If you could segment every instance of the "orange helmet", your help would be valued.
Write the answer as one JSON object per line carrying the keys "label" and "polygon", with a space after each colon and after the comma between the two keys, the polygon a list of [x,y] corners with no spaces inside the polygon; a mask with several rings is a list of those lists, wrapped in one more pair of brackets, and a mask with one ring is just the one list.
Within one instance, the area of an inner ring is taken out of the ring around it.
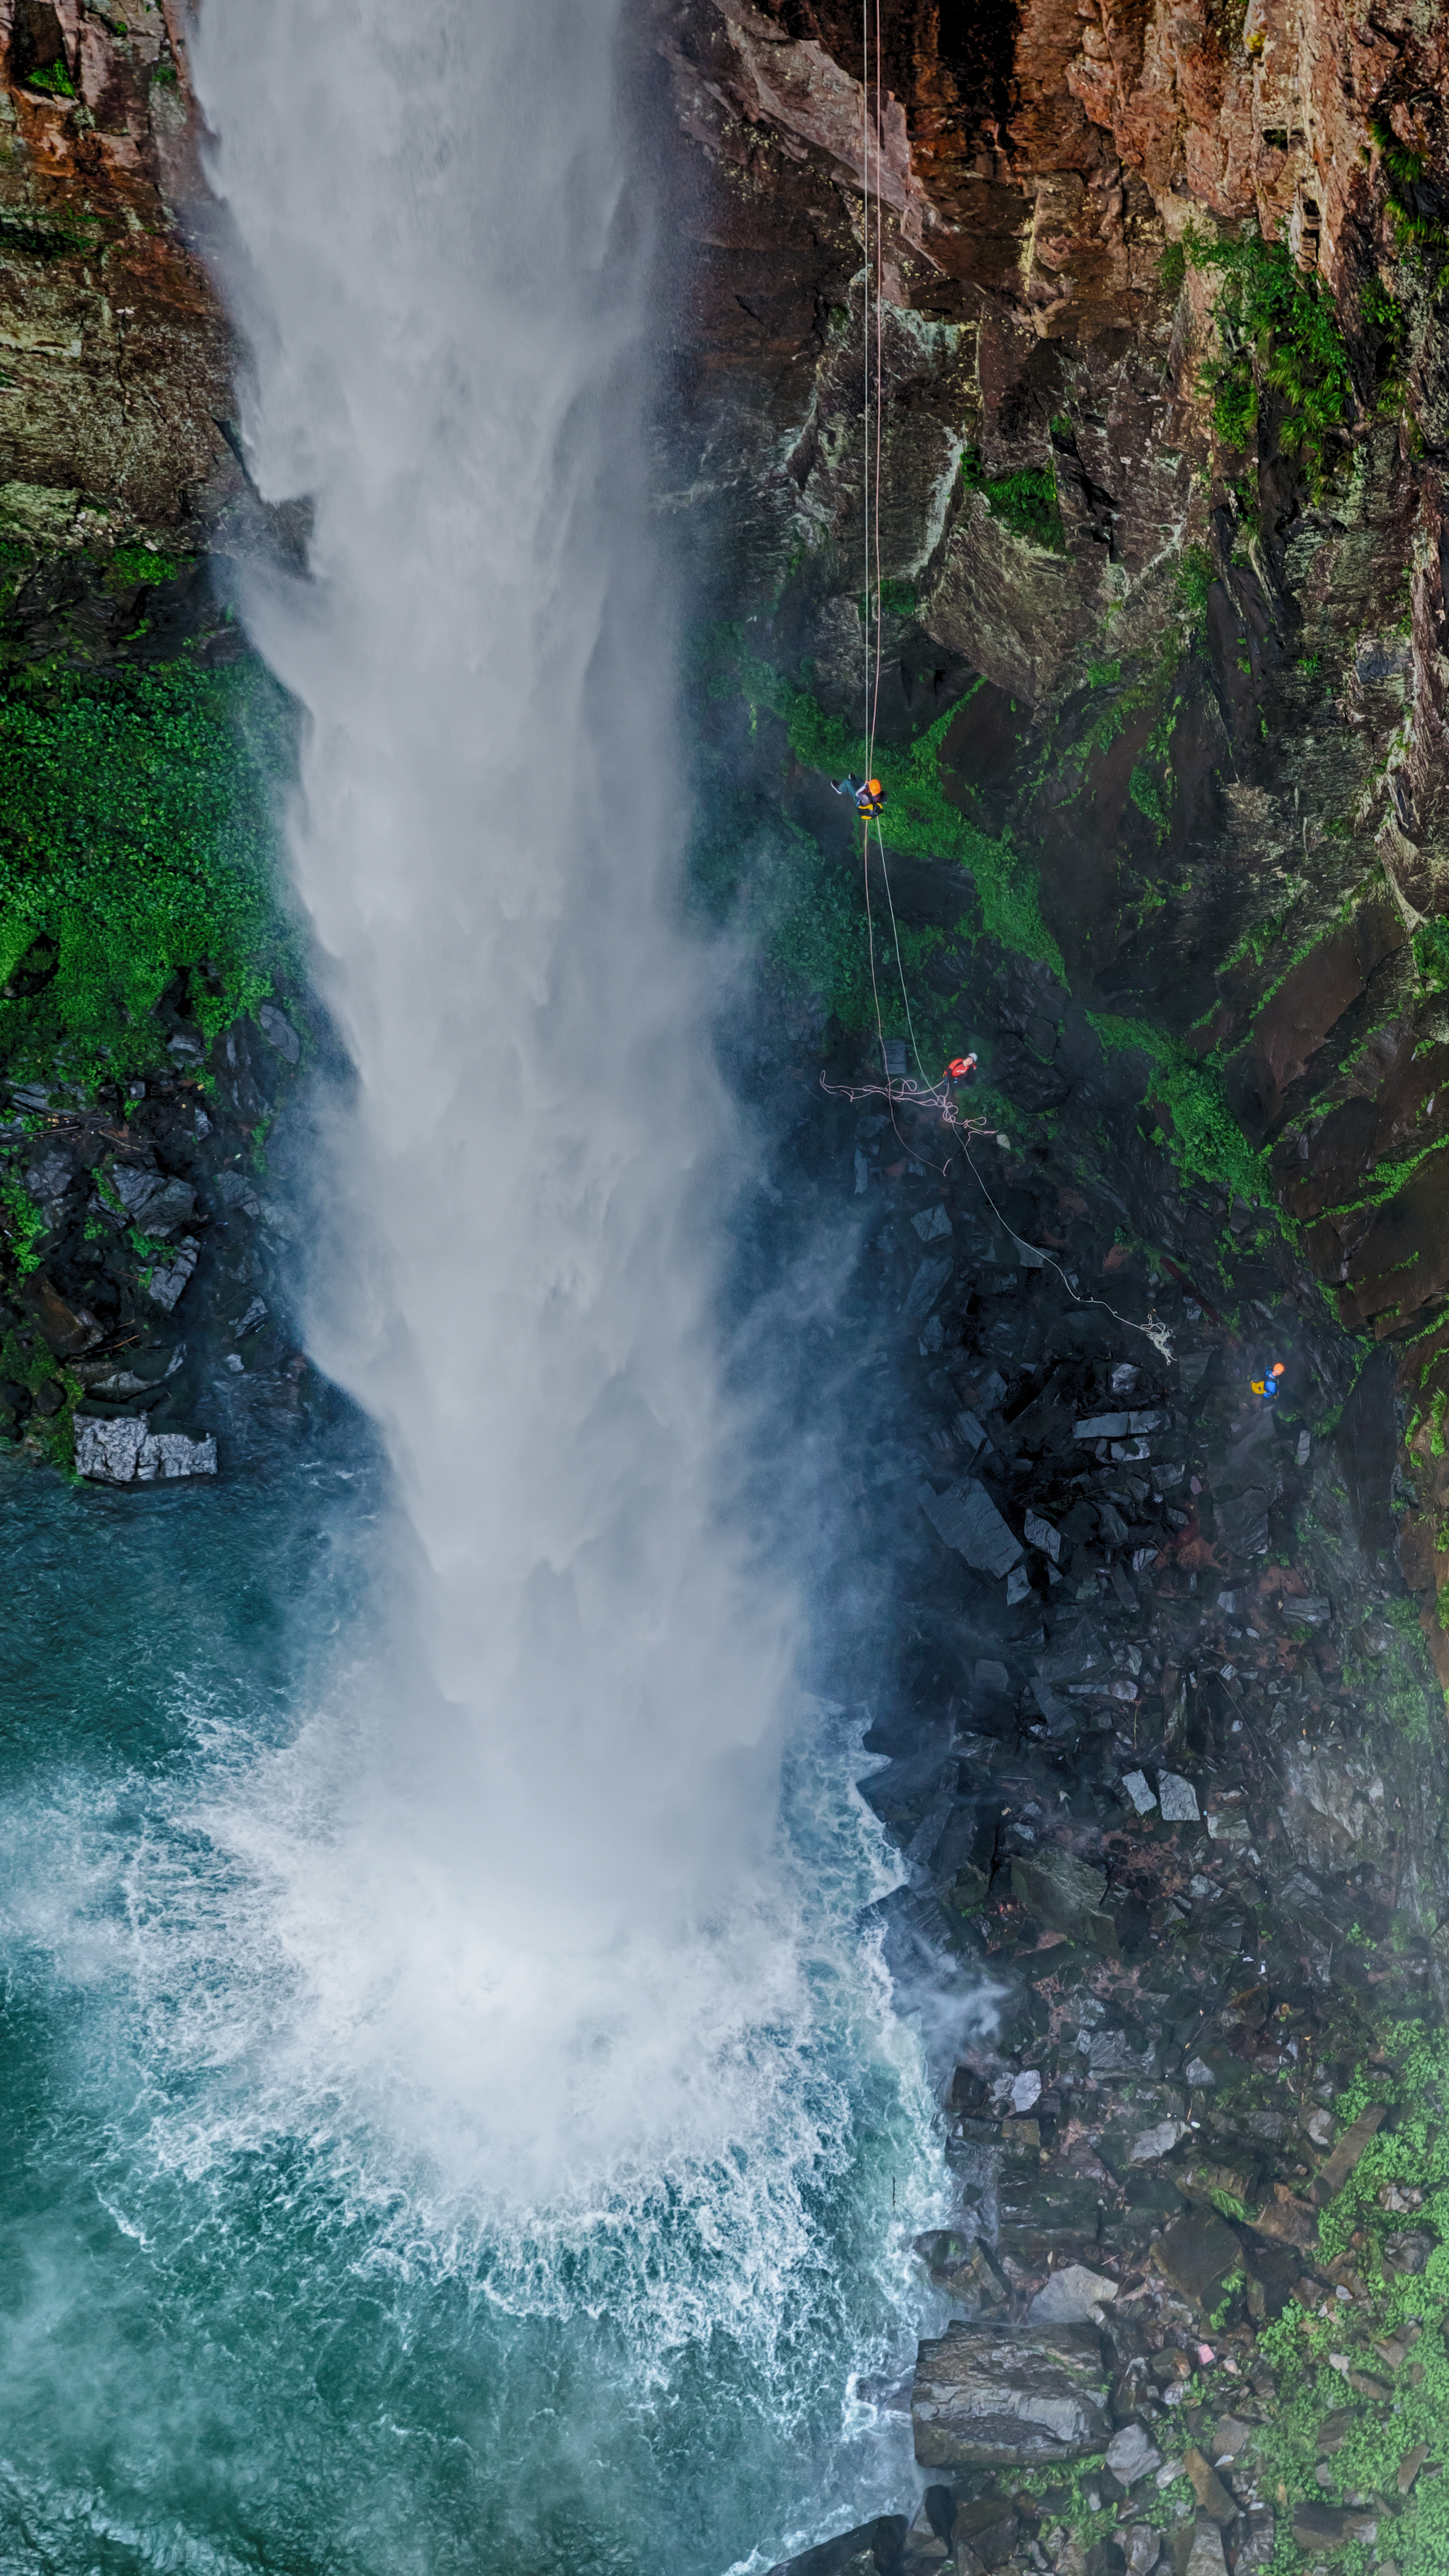
{"label": "orange helmet", "polygon": [[1275,1377],[1279,1377],[1285,1373],[1285,1364],[1281,1363],[1273,1363],[1271,1374]]}
{"label": "orange helmet", "polygon": [[882,792],[881,780],[872,778],[867,781],[868,792],[875,796],[879,796]]}

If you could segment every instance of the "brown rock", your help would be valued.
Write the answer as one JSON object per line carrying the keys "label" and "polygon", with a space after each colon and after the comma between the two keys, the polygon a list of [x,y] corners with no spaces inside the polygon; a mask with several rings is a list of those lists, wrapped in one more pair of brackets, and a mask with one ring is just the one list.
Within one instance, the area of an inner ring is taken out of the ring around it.
{"label": "brown rock", "polygon": [[1343,2135],[1321,2169],[1315,2183],[1315,2196],[1323,2205],[1338,2193],[1354,2170],[1387,2115],[1386,2105],[1374,2104],[1365,2111]]}
{"label": "brown rock", "polygon": [[84,1307],[71,1308],[44,1273],[38,1273],[27,1283],[21,1293],[22,1302],[33,1316],[40,1332],[50,1350],[57,1358],[73,1358],[94,1347],[105,1338],[104,1326]]}
{"label": "brown rock", "polygon": [[1427,2445],[1410,2448],[1401,2458],[1397,2473],[1397,2490],[1402,2495],[1407,2495],[1411,2490],[1428,2455]]}
{"label": "brown rock", "polygon": [[1318,2233],[1318,2218],[1316,2210],[1301,2200],[1285,2185],[1276,2183],[1272,2199],[1261,2208],[1251,2222],[1256,2233],[1273,2241],[1297,2247],[1307,2247],[1316,2241]]}
{"label": "brown rock", "polygon": [[1155,2260],[1174,2287],[1195,2306],[1215,2305],[1215,2295],[1241,2265],[1241,2250],[1235,2236],[1222,2219],[1210,2212],[1198,2210],[1172,2223],[1154,2248]]}
{"label": "brown rock", "polygon": [[1298,2547],[1309,2552],[1332,2553],[1355,2542],[1371,2547],[1377,2537],[1379,2517],[1376,2507],[1334,2507],[1323,2504],[1301,2503],[1294,2508],[1293,2535]]}
{"label": "brown rock", "polygon": [[1183,2456],[1183,2465],[1201,2509],[1218,2524],[1234,2520],[1238,2511],[1236,2500],[1202,2452],[1195,2447],[1190,2447]]}

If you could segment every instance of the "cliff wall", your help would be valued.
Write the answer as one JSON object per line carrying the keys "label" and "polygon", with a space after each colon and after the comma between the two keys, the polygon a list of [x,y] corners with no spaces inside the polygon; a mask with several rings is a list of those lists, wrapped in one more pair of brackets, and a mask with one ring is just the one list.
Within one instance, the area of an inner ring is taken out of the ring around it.
{"label": "cliff wall", "polygon": [[1434,1601],[1449,1560],[1438,1548],[1449,1248],[1449,1070],[1443,485],[1446,439],[1445,26],[1440,12],[1235,2],[885,10],[870,152],[879,162],[879,310],[863,253],[861,35],[853,12],[811,0],[689,2],[658,19],[697,229],[671,504],[754,654],[859,728],[866,660],[865,329],[879,338],[883,729],[906,738],[958,703],[939,750],[944,794],[1031,873],[1062,988],[1113,1021],[1141,1023],[1145,1132],[1175,1135],[1168,1064],[1200,1063],[1249,1149],[1239,1186],[1284,1211],[1297,1252],[1350,1330],[1393,1351],[1422,1512],[1403,1529],[1404,1560],[1448,1680]]}

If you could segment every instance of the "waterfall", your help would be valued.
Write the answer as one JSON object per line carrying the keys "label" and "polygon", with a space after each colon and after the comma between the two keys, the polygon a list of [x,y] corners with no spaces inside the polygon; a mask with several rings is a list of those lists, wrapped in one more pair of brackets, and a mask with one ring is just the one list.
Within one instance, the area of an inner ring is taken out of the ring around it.
{"label": "waterfall", "polygon": [[227,1828],[262,1874],[270,1930],[307,2005],[305,2049],[426,2138],[514,2171],[719,2121],[742,2021],[787,2003],[791,1973],[767,1856],[796,1616],[788,1590],[755,1564],[731,1510],[741,1439],[721,1390],[716,1244],[740,1149],[710,1049],[705,961],[675,920],[683,812],[673,736],[674,615],[647,525],[649,230],[622,88],[617,0],[446,0],[426,10],[381,0],[209,0],[193,51],[215,185],[233,236],[223,276],[246,340],[241,419],[250,475],[264,499],[310,507],[306,578],[252,570],[242,595],[251,636],[304,712],[304,746],[289,843],[326,998],[356,1071],[327,1174],[343,1205],[312,1274],[309,1347],[382,1428],[400,1498],[385,1639]]}

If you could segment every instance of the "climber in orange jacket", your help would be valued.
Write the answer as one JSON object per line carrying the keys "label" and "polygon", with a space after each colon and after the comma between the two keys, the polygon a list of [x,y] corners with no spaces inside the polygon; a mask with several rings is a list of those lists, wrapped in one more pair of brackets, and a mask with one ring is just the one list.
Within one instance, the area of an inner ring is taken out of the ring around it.
{"label": "climber in orange jacket", "polygon": [[852,797],[859,815],[868,820],[877,818],[882,813],[886,800],[886,792],[881,781],[876,778],[859,781],[848,775],[839,782],[832,782],[835,794]]}

